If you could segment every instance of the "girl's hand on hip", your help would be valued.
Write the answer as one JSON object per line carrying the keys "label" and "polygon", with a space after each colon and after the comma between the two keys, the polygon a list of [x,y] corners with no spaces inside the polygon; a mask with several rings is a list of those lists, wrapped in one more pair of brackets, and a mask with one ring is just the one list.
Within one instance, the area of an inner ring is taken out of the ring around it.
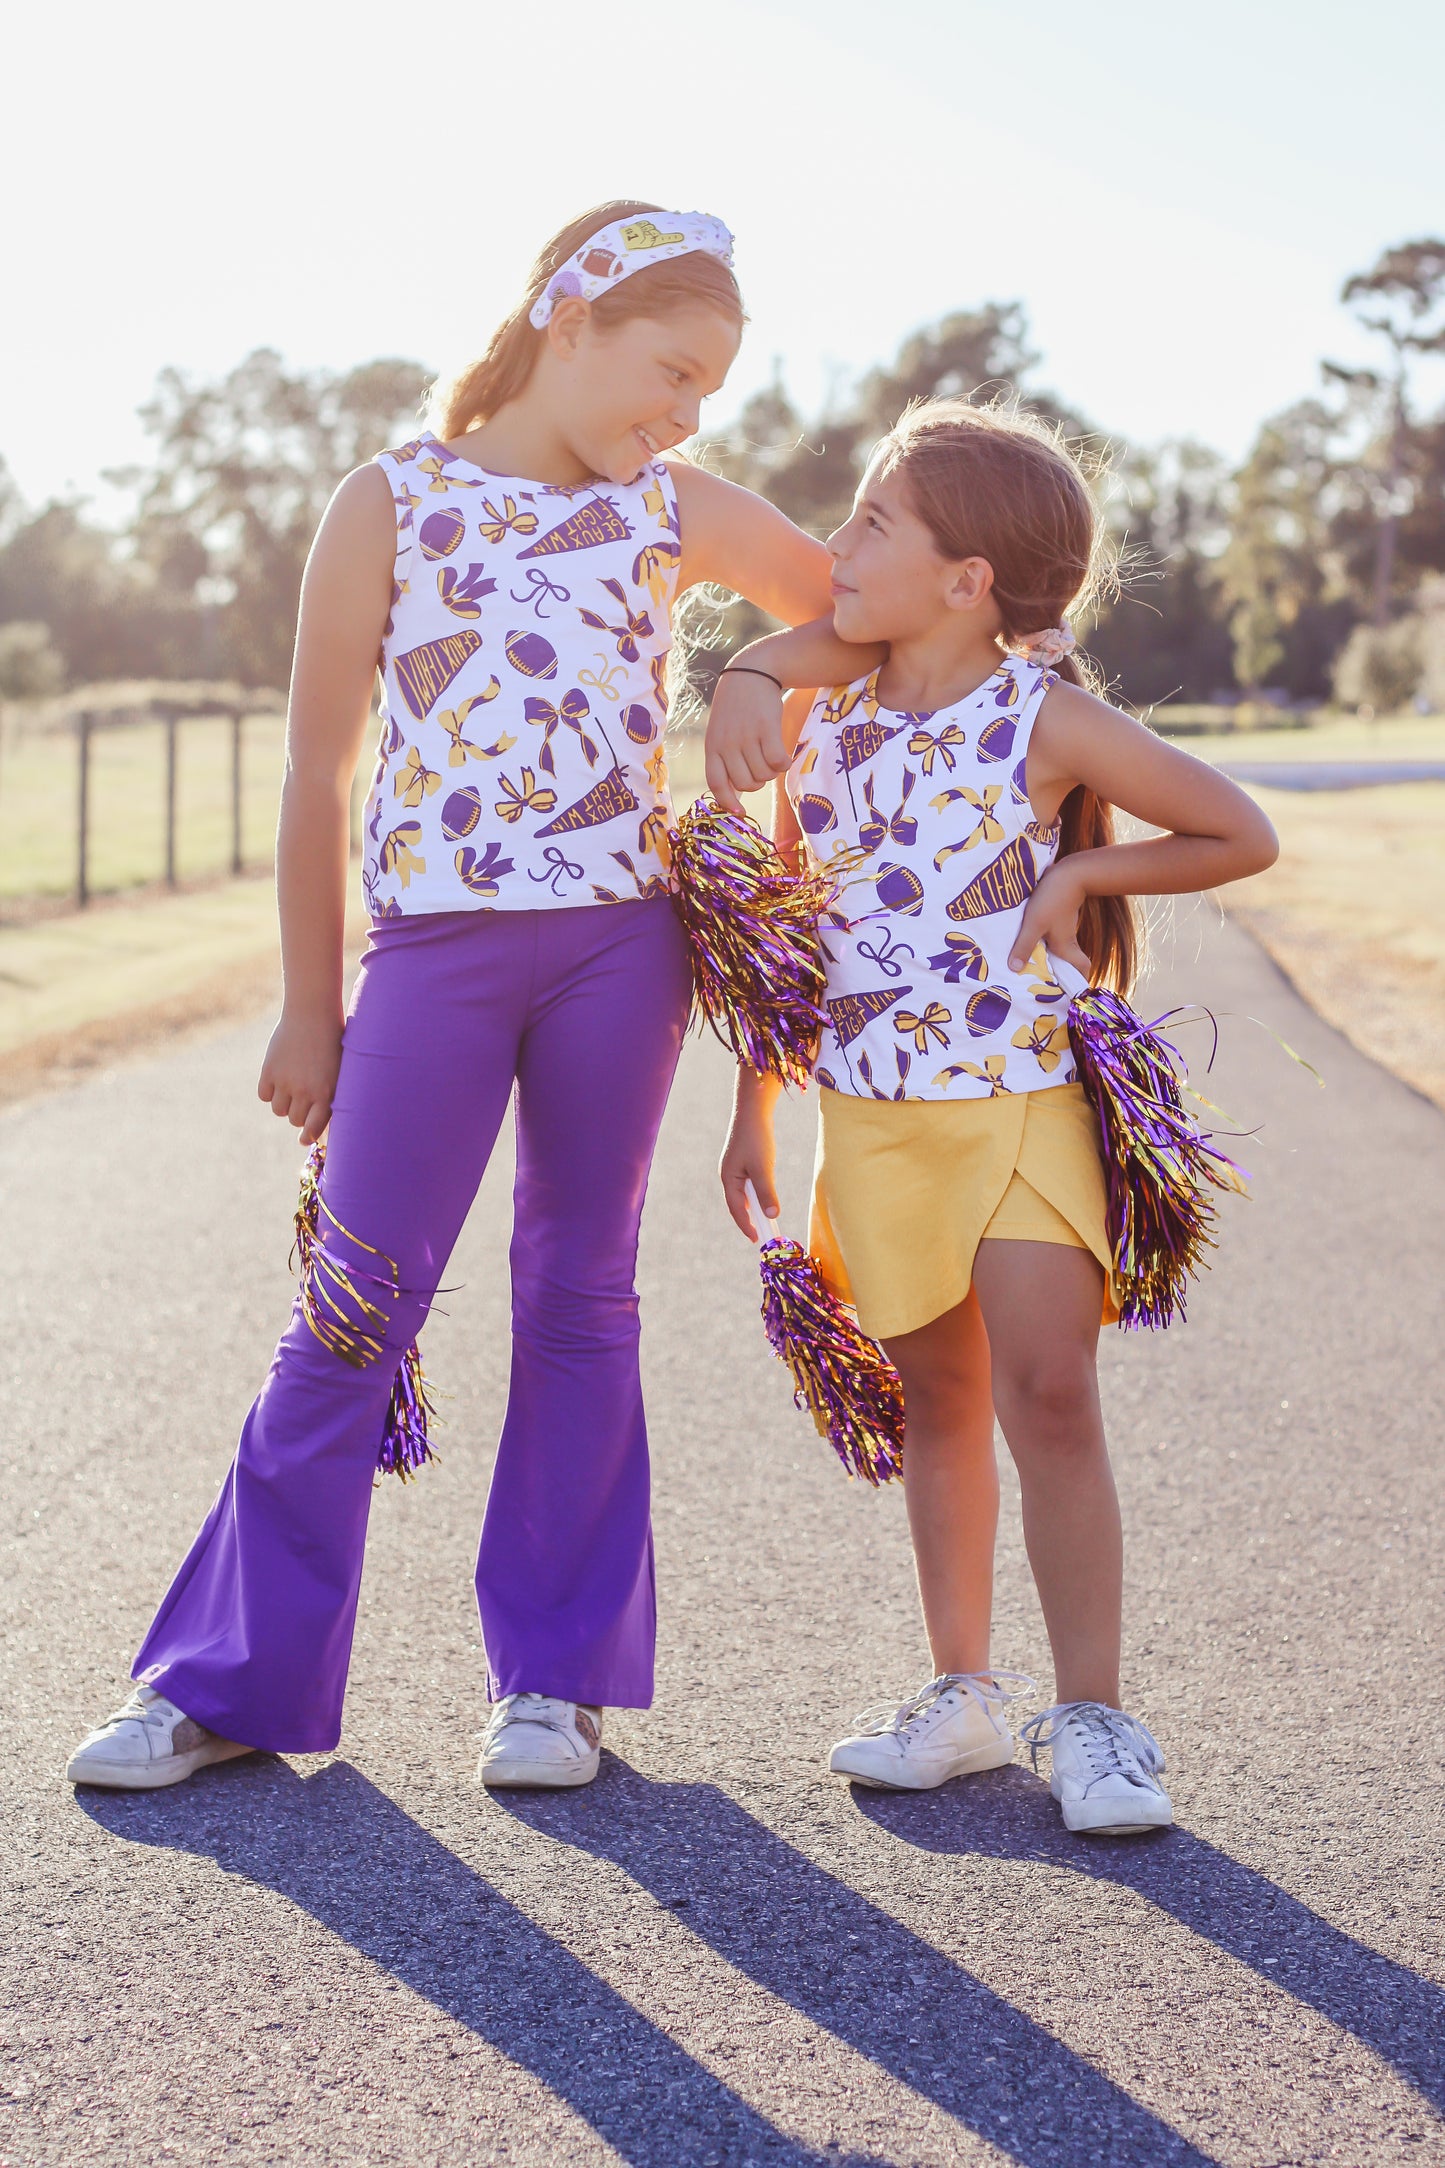
{"label": "girl's hand on hip", "polygon": [[1092,978],[1093,964],[1078,941],[1078,920],[1087,896],[1082,882],[1065,858],[1048,869],[1028,899],[1009,958],[1009,969],[1022,973],[1041,940],[1054,956],[1071,964],[1088,978]]}
{"label": "girl's hand on hip", "polygon": [[715,685],[706,733],[705,766],[707,786],[716,803],[726,811],[741,812],[741,794],[760,791],[787,768],[788,758],[783,729],[783,693],[764,676],[723,670]]}
{"label": "girl's hand on hip", "polygon": [[747,1192],[750,1183],[761,1211],[767,1219],[778,1219],[779,1211],[775,1175],[775,1141],[771,1120],[735,1116],[719,1165],[719,1174],[730,1215],[742,1233],[755,1244],[761,1240],[760,1230],[755,1226]]}
{"label": "girl's hand on hip", "polygon": [[275,1116],[289,1120],[300,1132],[300,1143],[307,1147],[320,1139],[329,1122],[341,1055],[341,1025],[311,1017],[295,1018],[284,1011],[270,1038],[258,1081],[258,1098],[269,1103]]}

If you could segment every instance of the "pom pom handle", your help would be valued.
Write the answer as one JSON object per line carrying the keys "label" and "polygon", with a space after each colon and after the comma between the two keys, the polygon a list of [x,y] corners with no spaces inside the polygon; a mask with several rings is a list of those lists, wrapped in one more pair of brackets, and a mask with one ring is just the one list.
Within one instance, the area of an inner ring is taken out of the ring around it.
{"label": "pom pom handle", "polygon": [[755,1223],[767,1227],[769,1239],[780,1239],[781,1225],[779,1218],[770,1216],[763,1212],[753,1184],[750,1180],[745,1185],[745,1196]]}

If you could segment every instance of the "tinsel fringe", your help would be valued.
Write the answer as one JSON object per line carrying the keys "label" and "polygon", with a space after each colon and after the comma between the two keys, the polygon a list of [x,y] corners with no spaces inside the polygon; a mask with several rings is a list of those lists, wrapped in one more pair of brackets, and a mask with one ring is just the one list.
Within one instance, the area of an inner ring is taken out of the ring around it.
{"label": "tinsel fringe", "polygon": [[825,982],[817,920],[837,893],[833,875],[819,871],[792,873],[776,848],[748,816],[724,812],[703,797],[684,813],[671,836],[673,897],[688,940],[694,979],[694,1018],[706,1022],[742,1063],[788,1082],[807,1083],[824,1015],[821,1005]]}
{"label": "tinsel fringe", "polygon": [[[296,1210],[293,1260],[299,1265],[301,1309],[311,1330],[328,1350],[353,1368],[366,1368],[385,1354],[386,1309],[367,1288],[384,1291],[394,1302],[401,1293],[396,1262],[349,1232],[331,1212],[320,1193],[326,1146],[319,1140],[312,1148],[302,1174]],[[437,1458],[429,1444],[429,1422],[435,1413],[423,1372],[418,1343],[414,1340],[401,1359],[394,1381],[377,1455],[377,1470],[408,1481],[423,1464]],[[340,1263],[326,1245],[322,1222],[348,1245],[373,1257],[384,1270],[373,1273]]]}
{"label": "tinsel fringe", "polygon": [[1073,997],[1066,1021],[1078,1078],[1100,1121],[1107,1188],[1107,1228],[1121,1291],[1121,1327],[1161,1329],[1186,1314],[1187,1282],[1209,1263],[1206,1252],[1216,1246],[1217,1211],[1212,1191],[1246,1192],[1247,1174],[1210,1140],[1183,1103],[1180,1089],[1187,1071],[1178,1050],[1158,1031],[1166,1016],[1147,1025],[1124,999],[1105,988],[1090,987]]}
{"label": "tinsel fringe", "polygon": [[795,1404],[810,1413],[819,1434],[830,1442],[847,1472],[877,1486],[903,1474],[904,1407],[901,1380],[877,1343],[862,1332],[854,1315],[825,1287],[817,1266],[796,1241],[775,1236],[761,1244],[760,1267],[763,1286],[762,1314],[769,1342],[792,1376]]}

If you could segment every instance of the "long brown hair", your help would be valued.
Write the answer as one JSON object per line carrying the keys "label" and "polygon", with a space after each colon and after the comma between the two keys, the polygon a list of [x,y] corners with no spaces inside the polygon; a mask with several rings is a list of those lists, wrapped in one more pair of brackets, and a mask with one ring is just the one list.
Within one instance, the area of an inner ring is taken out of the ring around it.
{"label": "long brown hair", "polygon": [[[960,397],[915,402],[881,444],[884,472],[902,473],[912,503],[945,560],[982,557],[993,567],[993,595],[1002,618],[1001,643],[1005,647],[1091,606],[1113,576],[1098,509],[1085,473],[1060,432],[1011,401],[975,405]],[[1133,904],[1126,896],[1090,896],[1080,916],[1079,943],[1091,959],[1095,980],[1127,993],[1139,963],[1139,928]],[[1110,844],[1115,840],[1114,808],[1080,784],[1061,807],[1059,855]],[[1098,691],[1099,677],[1086,656],[1075,654],[1050,667],[1067,681]]]}
{"label": "long brown hair", "polygon": [[[529,312],[553,274],[597,232],[620,219],[656,215],[664,206],[619,198],[597,206],[564,226],[544,245],[529,272],[523,296],[493,334],[485,352],[447,384],[433,388],[431,405],[437,434],[445,441],[488,419],[523,391],[532,374],[544,334],[529,322]],[[607,290],[590,303],[594,320],[605,329],[639,316],[660,317],[685,306],[712,305],[740,326],[745,319],[740,292],[731,270],[714,256],[698,251],[640,269]]]}

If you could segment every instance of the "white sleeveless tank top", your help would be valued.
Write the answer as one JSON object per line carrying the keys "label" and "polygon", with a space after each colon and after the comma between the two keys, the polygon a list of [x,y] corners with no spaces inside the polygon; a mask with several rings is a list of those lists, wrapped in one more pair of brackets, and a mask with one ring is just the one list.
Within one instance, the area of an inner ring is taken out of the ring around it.
{"label": "white sleeveless tank top", "polygon": [[1023,974],[1010,970],[1008,958],[1028,896],[1057,853],[1060,827],[1035,822],[1025,786],[1028,744],[1039,705],[1057,678],[1033,664],[1011,660],[973,693],[944,710],[917,714],[886,710],[876,699],[877,674],[818,696],[801,735],[785,784],[812,854],[821,864],[842,860],[842,893],[823,921],[827,1018],[814,1071],[820,1083],[843,1094],[892,1100],[975,1098],[1034,1091],[1075,1080],[1063,1018],[1069,998],[1052,975],[1041,943]]}
{"label": "white sleeveless tank top", "polygon": [[548,485],[489,473],[427,435],[377,456],[392,490],[398,521],[393,603],[382,646],[382,729],[364,820],[363,891],[373,917],[465,910],[554,908],[655,897],[666,892],[667,834],[673,819],[662,740],[666,716],[665,674],[680,553],[676,491],[666,463],[654,462],[634,484]]}

